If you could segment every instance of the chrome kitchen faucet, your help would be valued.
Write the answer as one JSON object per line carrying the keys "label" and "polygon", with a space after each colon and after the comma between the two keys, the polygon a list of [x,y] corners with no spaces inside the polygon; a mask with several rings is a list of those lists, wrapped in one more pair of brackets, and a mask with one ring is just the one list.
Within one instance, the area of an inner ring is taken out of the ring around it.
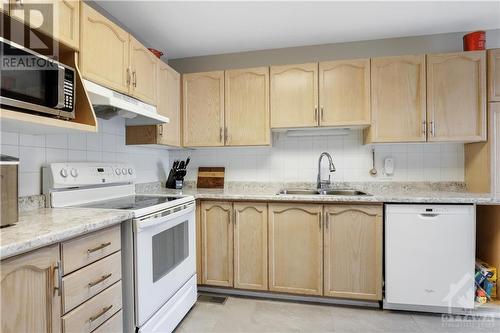
{"label": "chrome kitchen faucet", "polygon": [[321,177],[321,162],[323,157],[325,156],[328,158],[329,164],[329,169],[330,173],[337,171],[333,163],[333,161],[331,156],[328,152],[324,152],[319,156],[318,163],[317,188],[322,189],[326,186],[330,185],[331,181],[330,180],[330,174],[328,176],[328,180],[322,180]]}

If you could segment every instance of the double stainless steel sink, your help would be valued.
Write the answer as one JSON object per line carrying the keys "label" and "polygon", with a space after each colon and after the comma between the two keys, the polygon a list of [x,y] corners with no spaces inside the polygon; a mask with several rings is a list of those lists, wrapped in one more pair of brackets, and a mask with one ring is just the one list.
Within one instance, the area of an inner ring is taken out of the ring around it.
{"label": "double stainless steel sink", "polygon": [[352,189],[295,189],[291,188],[289,189],[283,189],[278,192],[277,195],[325,195],[346,196],[370,196],[370,194],[358,190]]}

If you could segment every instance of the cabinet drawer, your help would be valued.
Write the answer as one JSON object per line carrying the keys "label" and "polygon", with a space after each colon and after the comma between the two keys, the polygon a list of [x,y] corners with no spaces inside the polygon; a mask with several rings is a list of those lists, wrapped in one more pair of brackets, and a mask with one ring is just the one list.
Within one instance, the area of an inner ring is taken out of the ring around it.
{"label": "cabinet drawer", "polygon": [[88,266],[70,274],[63,278],[63,308],[65,313],[87,300],[121,279],[121,250]]}
{"label": "cabinet drawer", "polygon": [[87,333],[91,332],[120,310],[122,306],[122,285],[120,281],[78,307],[62,317],[63,332],[78,332]]}
{"label": "cabinet drawer", "polygon": [[123,332],[123,317],[122,310],[121,310],[94,331],[92,332],[97,333],[119,333]]}
{"label": "cabinet drawer", "polygon": [[121,249],[120,229],[120,225],[100,231],[62,243],[62,255],[64,274],[70,273],[78,269],[117,251]]}

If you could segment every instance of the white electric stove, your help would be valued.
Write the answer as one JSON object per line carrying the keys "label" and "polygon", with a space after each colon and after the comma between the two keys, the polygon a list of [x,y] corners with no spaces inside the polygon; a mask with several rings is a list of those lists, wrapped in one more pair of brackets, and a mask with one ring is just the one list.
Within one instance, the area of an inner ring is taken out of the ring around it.
{"label": "white electric stove", "polygon": [[52,207],[73,207],[101,209],[126,210],[131,212],[132,219],[122,223],[122,270],[124,325],[124,332],[172,332],[194,304],[197,296],[196,277],[195,224],[195,202],[192,196],[143,195],[135,193],[135,169],[131,165],[112,163],[83,163],[53,163],[43,170],[43,186]]}

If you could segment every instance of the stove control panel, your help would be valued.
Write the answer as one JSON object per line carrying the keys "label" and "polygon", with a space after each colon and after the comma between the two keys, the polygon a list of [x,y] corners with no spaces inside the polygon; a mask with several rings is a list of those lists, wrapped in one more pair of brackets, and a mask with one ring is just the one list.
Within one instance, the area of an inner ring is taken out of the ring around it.
{"label": "stove control panel", "polygon": [[44,187],[53,188],[51,189],[99,185],[122,183],[132,183],[136,176],[135,168],[131,165],[122,163],[82,162],[70,162],[66,163],[53,163],[43,169]]}

